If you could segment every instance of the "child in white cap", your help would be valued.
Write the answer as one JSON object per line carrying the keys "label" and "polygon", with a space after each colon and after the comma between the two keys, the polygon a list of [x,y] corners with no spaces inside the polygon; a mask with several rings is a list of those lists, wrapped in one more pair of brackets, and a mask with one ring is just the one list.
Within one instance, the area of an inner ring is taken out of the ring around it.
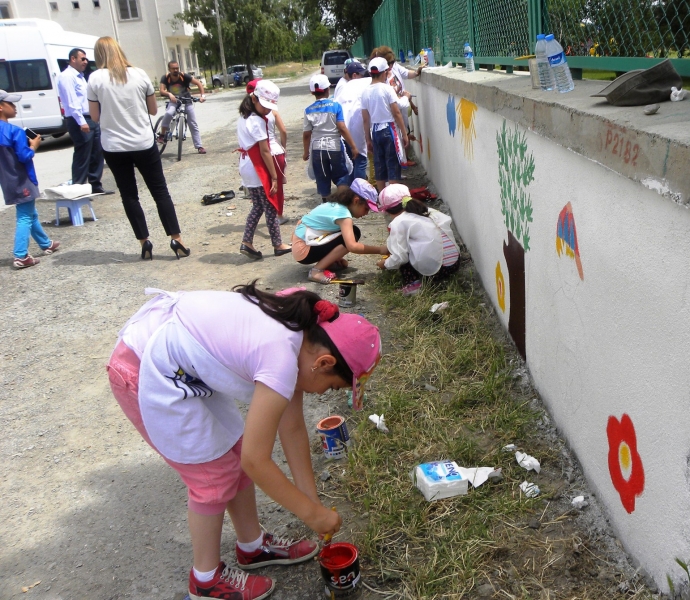
{"label": "child in white cap", "polygon": [[452,220],[449,216],[428,207],[421,201],[411,198],[408,187],[401,184],[394,184],[385,188],[379,195],[379,204],[381,209],[392,218],[387,246],[389,254],[388,258],[380,260],[376,265],[382,269],[399,269],[403,284],[402,293],[406,296],[416,295],[420,290],[422,285],[422,276],[429,276],[436,280],[448,278],[458,270],[459,249],[454,237],[451,227]]}
{"label": "child in white cap", "polygon": [[58,249],[60,242],[50,240],[41,226],[35,206],[35,199],[39,194],[38,183],[33,163],[34,154],[41,141],[40,135],[28,140],[25,131],[15,125],[9,123],[8,120],[16,117],[17,111],[14,103],[21,100],[21,95],[9,93],[0,89],[0,187],[2,187],[5,204],[16,206],[16,222],[13,267],[19,269],[33,266],[41,262],[28,254],[30,236],[37,242],[46,255],[50,255]]}
{"label": "child in white cap", "polygon": [[345,150],[341,136],[352,150],[354,160],[358,155],[358,150],[346,126],[341,104],[329,98],[330,84],[328,77],[318,73],[310,78],[310,90],[317,100],[305,109],[303,127],[304,162],[311,159],[318,191],[324,202],[331,192],[331,182],[341,189],[346,188],[350,182],[350,173],[345,156]]}

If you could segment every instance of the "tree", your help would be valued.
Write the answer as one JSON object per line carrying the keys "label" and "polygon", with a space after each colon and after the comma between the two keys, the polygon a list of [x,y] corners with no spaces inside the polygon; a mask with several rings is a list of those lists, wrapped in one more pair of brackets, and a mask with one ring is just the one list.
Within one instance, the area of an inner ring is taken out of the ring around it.
{"label": "tree", "polygon": [[352,45],[368,25],[373,15],[381,4],[383,0],[304,0],[308,11],[313,12],[319,11],[321,15],[328,15],[328,24],[334,36],[341,45],[348,46]]}

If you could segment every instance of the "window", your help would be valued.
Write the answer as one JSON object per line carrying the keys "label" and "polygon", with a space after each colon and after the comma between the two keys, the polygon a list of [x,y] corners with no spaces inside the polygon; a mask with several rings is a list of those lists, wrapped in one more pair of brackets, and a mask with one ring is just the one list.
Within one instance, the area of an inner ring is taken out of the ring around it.
{"label": "window", "polygon": [[51,11],[58,11],[58,6],[57,2],[49,2],[49,4]]}
{"label": "window", "polygon": [[[10,12],[9,10],[9,6],[5,4],[0,4],[0,19],[7,19],[11,18]],[[0,88],[0,89],[4,89],[5,88]]]}
{"label": "window", "polygon": [[80,5],[78,1],[73,1],[72,3],[73,9],[79,9],[80,7]]}
{"label": "window", "polygon": [[178,62],[176,51],[174,48],[170,48],[170,55],[171,57],[170,62]]}
{"label": "window", "polygon": [[13,93],[13,87],[10,81],[10,76],[9,63],[2,61],[0,64],[0,88],[8,92]]}
{"label": "window", "polygon": [[185,68],[188,72],[191,68],[191,57],[190,52],[188,48],[185,48]]}
{"label": "window", "polygon": [[344,64],[346,60],[350,57],[349,53],[345,52],[327,52],[323,58],[324,65],[340,65]]}
{"label": "window", "polygon": [[100,8],[100,1],[98,0],[93,0],[93,4],[94,8]]}
{"label": "window", "polygon": [[[26,60],[22,61],[9,61],[1,64],[0,69],[5,68],[5,73],[0,72],[0,83],[5,83],[9,86],[4,89],[9,92],[23,92],[52,89],[52,86],[46,60]],[[9,66],[9,79],[7,76],[6,67]]]}
{"label": "window", "polygon": [[120,15],[120,20],[132,20],[140,18],[137,2],[137,0],[118,0],[119,11]]}

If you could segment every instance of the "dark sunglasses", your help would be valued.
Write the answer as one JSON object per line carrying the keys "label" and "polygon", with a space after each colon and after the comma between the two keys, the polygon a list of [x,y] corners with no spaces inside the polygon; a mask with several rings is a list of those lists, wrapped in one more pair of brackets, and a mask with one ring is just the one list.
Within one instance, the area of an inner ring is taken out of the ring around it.
{"label": "dark sunglasses", "polygon": [[87,62],[90,60],[86,57],[82,57],[80,60],[83,62]]}

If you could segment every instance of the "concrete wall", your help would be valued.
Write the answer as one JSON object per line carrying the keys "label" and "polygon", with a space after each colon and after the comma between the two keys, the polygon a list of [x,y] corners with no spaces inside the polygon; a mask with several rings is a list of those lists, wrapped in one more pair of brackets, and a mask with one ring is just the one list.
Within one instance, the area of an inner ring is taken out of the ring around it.
{"label": "concrete wall", "polygon": [[616,108],[589,96],[604,87],[600,82],[577,82],[576,91],[565,95],[531,90],[529,77],[482,72],[467,74],[456,68],[424,73],[421,83],[409,82],[420,106],[419,117],[413,119],[417,154],[447,204],[498,314],[525,356],[535,384],[553,417],[580,460],[586,476],[607,507],[610,519],[626,549],[664,590],[667,573],[678,583],[687,578],[673,559],[690,560],[690,210],[690,102],[662,103],[658,116],[644,117],[641,108]]}

